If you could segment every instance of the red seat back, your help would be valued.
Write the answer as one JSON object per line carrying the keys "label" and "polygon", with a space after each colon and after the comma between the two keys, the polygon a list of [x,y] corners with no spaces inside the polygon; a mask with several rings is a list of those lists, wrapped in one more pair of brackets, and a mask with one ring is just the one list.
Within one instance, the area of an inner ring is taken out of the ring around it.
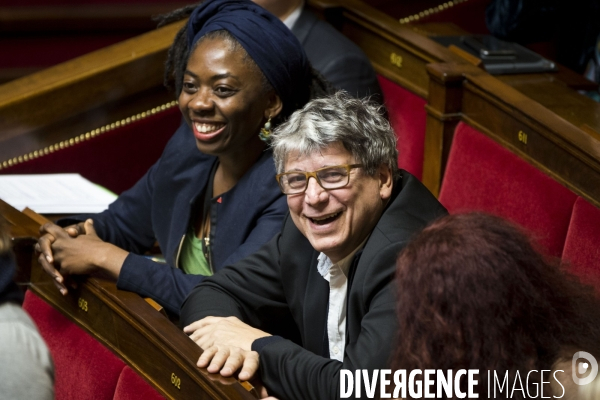
{"label": "red seat back", "polygon": [[114,400],[156,400],[165,399],[153,387],[128,366],[125,366],[119,378],[115,392]]}
{"label": "red seat back", "polygon": [[424,144],[425,137],[426,115],[425,107],[426,101],[415,94],[403,88],[397,84],[381,76],[377,76],[384,96],[385,105],[388,111],[390,122],[398,138],[398,143],[399,159],[398,163],[399,167],[408,171],[419,179],[422,177]]}
{"label": "red seat back", "polygon": [[121,372],[125,366],[124,362],[91,336],[62,314],[32,292],[27,290],[23,306],[36,324],[51,353],[55,368],[55,399],[73,400],[104,399],[109,400],[113,398]]}
{"label": "red seat back", "polygon": [[516,222],[532,232],[538,241],[551,255],[560,257],[563,248],[571,214],[576,198],[575,194],[530,164],[475,129],[461,122],[457,126],[452,144],[439,198],[451,213],[474,210],[492,213]]}
{"label": "red seat back", "polygon": [[594,285],[600,293],[600,209],[581,198],[578,198],[575,203],[566,238],[563,254],[563,259],[569,263],[569,267],[572,272],[581,277],[583,282]]}

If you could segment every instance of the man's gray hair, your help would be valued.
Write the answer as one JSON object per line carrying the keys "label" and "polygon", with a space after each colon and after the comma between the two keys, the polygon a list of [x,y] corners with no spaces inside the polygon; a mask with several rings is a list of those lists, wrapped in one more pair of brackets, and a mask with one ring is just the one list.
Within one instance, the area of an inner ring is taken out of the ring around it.
{"label": "man's gray hair", "polygon": [[305,156],[325,148],[334,142],[341,142],[345,148],[351,153],[357,162],[364,165],[364,171],[369,175],[374,176],[381,163],[389,166],[394,176],[398,175],[396,140],[395,134],[389,123],[383,114],[383,107],[367,99],[355,99],[342,90],[330,96],[313,100],[306,104],[303,109],[295,111],[288,120],[276,128],[272,136],[272,145],[277,173],[284,172],[287,155],[291,152],[296,152],[300,155]]}

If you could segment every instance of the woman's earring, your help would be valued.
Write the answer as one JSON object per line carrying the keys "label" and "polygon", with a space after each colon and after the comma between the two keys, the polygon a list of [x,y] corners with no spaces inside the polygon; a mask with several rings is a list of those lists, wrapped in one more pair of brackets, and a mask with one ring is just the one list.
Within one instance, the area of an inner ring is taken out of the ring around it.
{"label": "woman's earring", "polygon": [[269,116],[268,120],[264,125],[264,127],[260,129],[259,137],[262,141],[267,142],[270,140],[271,130],[271,117]]}

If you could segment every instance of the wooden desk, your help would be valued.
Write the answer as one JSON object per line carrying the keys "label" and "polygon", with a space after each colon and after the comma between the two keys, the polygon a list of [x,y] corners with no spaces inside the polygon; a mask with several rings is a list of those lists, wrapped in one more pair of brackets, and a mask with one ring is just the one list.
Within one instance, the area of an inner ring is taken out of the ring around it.
{"label": "wooden desk", "polygon": [[[367,55],[373,64],[376,72],[382,75],[423,98],[428,99],[428,76],[424,66],[430,63],[468,64],[468,61],[429,38],[433,36],[469,34],[452,23],[401,24],[396,18],[384,13],[360,0],[310,0],[308,4],[335,26],[346,36],[358,45]],[[558,72],[543,74],[535,74],[518,75],[516,79],[519,83],[525,81],[535,85],[543,75],[545,81],[558,82],[577,90],[598,87],[590,81],[562,67]],[[510,85],[513,77],[505,78],[506,83]],[[428,8],[423,4],[423,9]]]}

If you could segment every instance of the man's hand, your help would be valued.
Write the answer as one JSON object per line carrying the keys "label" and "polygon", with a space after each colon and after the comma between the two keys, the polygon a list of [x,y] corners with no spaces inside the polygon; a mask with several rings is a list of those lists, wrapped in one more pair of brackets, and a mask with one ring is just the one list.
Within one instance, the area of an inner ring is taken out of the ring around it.
{"label": "man's hand", "polygon": [[241,366],[242,370],[237,378],[241,380],[248,380],[252,378],[258,369],[259,363],[258,353],[251,351],[251,347],[254,340],[271,335],[265,332],[247,325],[235,317],[207,317],[184,327],[184,332],[190,334],[190,338],[204,350],[198,362],[198,367],[207,367],[208,371],[212,373],[220,372],[222,376],[232,376]]}
{"label": "man's hand", "polygon": [[206,367],[209,373],[219,373],[223,376],[228,377],[234,375],[235,372],[241,368],[238,378],[240,380],[249,380],[253,378],[259,366],[259,356],[257,352],[244,350],[238,347],[223,345],[225,346],[214,345],[205,350],[197,362],[197,366],[202,368]]}
{"label": "man's hand", "polygon": [[54,258],[51,246],[55,242],[56,238],[51,232],[57,233],[61,231],[67,233],[70,237],[75,238],[86,233],[85,230],[84,223],[81,223],[64,228],[64,229],[52,223],[48,223],[40,226],[40,234],[42,235],[35,246],[35,250],[40,253],[38,260],[46,273],[53,277],[53,281],[55,285],[63,295],[66,295],[67,289],[64,283],[64,277],[57,270],[54,265]]}

